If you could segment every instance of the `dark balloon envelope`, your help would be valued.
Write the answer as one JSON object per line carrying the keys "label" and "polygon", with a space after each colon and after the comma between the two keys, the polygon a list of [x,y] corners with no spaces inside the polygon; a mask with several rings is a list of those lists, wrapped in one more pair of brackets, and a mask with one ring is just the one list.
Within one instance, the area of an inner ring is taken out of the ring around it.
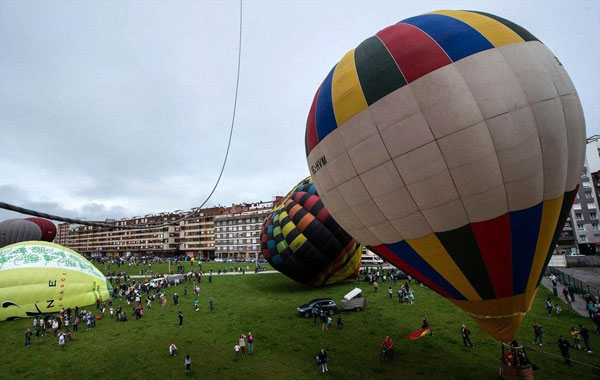
{"label": "dark balloon envelope", "polygon": [[12,244],[24,241],[33,241],[40,240],[42,236],[42,231],[36,223],[22,219],[9,219],[0,223],[0,247],[3,247]]}
{"label": "dark balloon envelope", "polygon": [[38,225],[42,232],[41,240],[49,242],[52,242],[56,236],[57,232],[57,229],[55,224],[49,220],[42,218],[29,217],[31,218],[25,218],[25,220],[30,221]]}
{"label": "dark balloon envelope", "polygon": [[350,278],[355,278],[359,270],[362,246],[340,227],[330,215],[317,193],[311,177],[307,177],[296,186],[273,210],[270,215],[266,217],[262,227],[261,240],[262,253],[267,260],[275,269],[294,280],[300,283],[312,285],[320,285],[338,282]]}

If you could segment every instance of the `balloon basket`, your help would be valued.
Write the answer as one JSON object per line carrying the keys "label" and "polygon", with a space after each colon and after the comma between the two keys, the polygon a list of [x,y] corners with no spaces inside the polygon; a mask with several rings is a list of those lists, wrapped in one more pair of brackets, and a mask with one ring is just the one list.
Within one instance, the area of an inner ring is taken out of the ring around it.
{"label": "balloon basket", "polygon": [[524,346],[518,346],[515,341],[513,344],[508,344],[502,343],[502,357],[500,360],[501,365],[500,368],[500,378],[507,380],[534,380],[533,366],[527,360],[527,364],[522,365],[520,359],[523,355],[527,357]]}

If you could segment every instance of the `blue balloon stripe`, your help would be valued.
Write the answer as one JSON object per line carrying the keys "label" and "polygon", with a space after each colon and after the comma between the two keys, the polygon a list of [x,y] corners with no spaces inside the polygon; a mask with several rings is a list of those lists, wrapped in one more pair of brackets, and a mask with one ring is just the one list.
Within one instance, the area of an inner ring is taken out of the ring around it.
{"label": "blue balloon stripe", "polygon": [[459,300],[466,300],[466,298],[423,259],[419,255],[405,240],[396,243],[384,245],[388,248],[400,258],[442,289],[453,296],[455,298]]}
{"label": "blue balloon stripe", "polygon": [[468,56],[494,47],[482,34],[464,22],[448,16],[436,14],[427,14],[409,18],[399,22],[412,25],[417,27],[426,33],[437,42],[453,61],[457,61]]}
{"label": "blue balloon stripe", "polygon": [[337,128],[337,123],[335,117],[332,100],[332,80],[333,74],[337,65],[328,74],[321,86],[318,97],[316,111],[316,122],[317,136],[320,143],[328,134]]}
{"label": "blue balloon stripe", "polygon": [[527,209],[510,212],[511,243],[512,253],[512,265],[513,295],[521,294],[525,292],[536,248],[541,221],[542,214],[543,202],[537,205]]}

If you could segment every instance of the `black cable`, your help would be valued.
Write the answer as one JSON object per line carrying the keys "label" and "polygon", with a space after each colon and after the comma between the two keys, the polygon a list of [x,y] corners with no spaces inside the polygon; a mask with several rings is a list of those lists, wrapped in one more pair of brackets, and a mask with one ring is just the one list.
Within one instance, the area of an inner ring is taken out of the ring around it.
{"label": "black cable", "polygon": [[14,211],[23,214],[40,217],[57,221],[68,222],[66,223],[85,225],[113,229],[132,229],[157,228],[177,224],[194,216],[200,212],[202,207],[209,201],[219,184],[226,165],[230,149],[236,114],[239,89],[242,45],[242,33],[243,7],[242,0],[240,0],[239,33],[238,56],[236,83],[233,109],[229,137],[226,151],[223,163],[218,177],[214,186],[209,194],[202,204],[193,211],[181,218],[168,222],[163,223],[127,225],[123,225],[119,226],[112,223],[97,221],[90,221],[74,218],[70,218],[44,213],[10,204],[4,202],[0,202],[0,209]]}

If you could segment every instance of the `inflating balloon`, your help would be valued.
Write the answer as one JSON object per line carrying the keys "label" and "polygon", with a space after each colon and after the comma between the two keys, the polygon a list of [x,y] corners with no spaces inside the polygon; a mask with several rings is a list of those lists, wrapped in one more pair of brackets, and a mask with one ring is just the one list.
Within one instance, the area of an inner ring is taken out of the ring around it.
{"label": "inflating balloon", "polygon": [[42,231],[36,223],[22,219],[9,219],[0,223],[0,248],[12,244],[19,242],[31,240],[40,240],[42,236]]}
{"label": "inflating balloon", "polygon": [[49,242],[52,242],[56,236],[57,232],[57,229],[55,224],[49,220],[43,218],[31,217],[29,218],[25,218],[25,220],[30,221],[38,225],[42,232],[41,240]]}
{"label": "inflating balloon", "polygon": [[33,316],[60,311],[62,309],[80,307],[95,303],[98,298],[103,301],[109,299],[109,286],[103,274],[81,255],[69,249],[53,243],[28,241],[14,244],[0,249],[0,321]]}
{"label": "inflating balloon", "polygon": [[346,54],[323,81],[314,99],[307,121],[306,148],[309,167],[324,204],[343,229],[398,267],[406,271],[469,313],[485,331],[499,341],[510,341],[531,304],[577,190],[585,153],[585,124],[577,92],[558,58],[534,36],[517,24],[490,14],[470,11],[439,11],[406,19],[377,33]]}
{"label": "inflating balloon", "polygon": [[316,285],[330,284],[350,278],[355,278],[360,268],[362,252],[362,246],[350,236],[335,222],[321,202],[311,178],[307,177],[295,187],[279,204],[275,206],[270,215],[266,217],[262,227],[261,238],[261,247],[263,255],[274,268],[292,279],[303,284]]}

